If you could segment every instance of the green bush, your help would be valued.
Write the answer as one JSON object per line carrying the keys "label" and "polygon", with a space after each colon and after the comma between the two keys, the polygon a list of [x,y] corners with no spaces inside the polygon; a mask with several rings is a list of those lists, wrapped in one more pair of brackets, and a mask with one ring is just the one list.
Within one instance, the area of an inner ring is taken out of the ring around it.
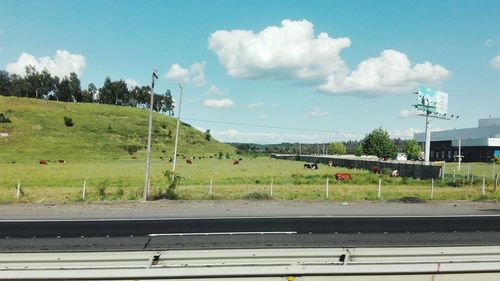
{"label": "green bush", "polygon": [[11,123],[11,120],[2,113],[0,113],[0,123]]}
{"label": "green bush", "polygon": [[249,193],[244,196],[244,199],[249,200],[268,200],[273,198],[270,195],[270,194],[263,192],[251,192],[253,193]]}
{"label": "green bush", "polygon": [[66,127],[73,127],[74,124],[72,118],[67,116],[65,116],[63,117],[64,121]]}
{"label": "green bush", "polygon": [[106,195],[107,185],[107,181],[105,180],[106,181],[102,181],[97,184],[97,188],[98,194],[100,200],[104,200],[105,199],[107,194]]}

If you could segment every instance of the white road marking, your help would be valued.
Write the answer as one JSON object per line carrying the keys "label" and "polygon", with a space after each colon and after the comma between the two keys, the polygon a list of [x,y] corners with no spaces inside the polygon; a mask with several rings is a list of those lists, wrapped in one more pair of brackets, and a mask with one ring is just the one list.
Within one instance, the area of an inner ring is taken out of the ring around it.
{"label": "white road marking", "polygon": [[260,235],[281,234],[297,234],[297,232],[295,231],[287,231],[283,232],[224,232],[202,233],[175,233],[153,234],[149,234],[147,235],[151,237],[168,236],[200,236],[221,235],[256,235],[256,234]]}

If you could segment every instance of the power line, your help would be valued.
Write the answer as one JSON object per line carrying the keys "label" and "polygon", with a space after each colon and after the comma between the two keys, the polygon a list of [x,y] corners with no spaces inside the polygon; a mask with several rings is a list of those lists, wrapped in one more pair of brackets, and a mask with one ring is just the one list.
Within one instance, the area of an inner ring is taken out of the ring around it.
{"label": "power line", "polygon": [[367,133],[357,132],[340,131],[326,130],[312,129],[287,127],[279,126],[263,125],[244,123],[235,122],[221,121],[201,119],[191,118],[182,118],[185,120],[212,123],[231,125],[242,126],[255,127],[266,128],[286,130],[299,131],[317,132],[324,133],[347,134],[358,135],[364,135]]}

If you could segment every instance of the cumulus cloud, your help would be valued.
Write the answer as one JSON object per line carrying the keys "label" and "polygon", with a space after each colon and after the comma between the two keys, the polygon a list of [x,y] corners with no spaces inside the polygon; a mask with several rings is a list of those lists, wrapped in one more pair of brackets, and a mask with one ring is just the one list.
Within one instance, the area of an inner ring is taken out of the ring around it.
{"label": "cumulus cloud", "polygon": [[418,110],[414,109],[409,109],[411,110],[405,109],[403,109],[399,112],[398,117],[401,118],[408,118],[418,116],[419,112]]}
{"label": "cumulus cloud", "polygon": [[227,98],[223,99],[219,99],[221,100],[214,99],[211,99],[205,100],[203,104],[207,107],[220,108],[231,108],[234,106],[234,102],[231,100]]}
{"label": "cumulus cloud", "polygon": [[224,91],[217,87],[218,86],[213,85],[208,89],[207,94],[210,95],[223,95],[224,93]]}
{"label": "cumulus cloud", "polygon": [[[396,129],[388,130],[388,134],[389,134],[391,138],[397,138],[408,139],[413,138],[414,134],[416,133],[420,133],[424,132],[424,130],[419,128],[409,128],[407,129]],[[432,130],[435,131],[437,130]]]}
{"label": "cumulus cloud", "polygon": [[485,46],[489,48],[493,47],[497,44],[500,43],[500,36],[499,36],[496,38],[491,39],[491,38],[486,40],[484,43]]}
{"label": "cumulus cloud", "polygon": [[70,72],[74,72],[80,76],[85,68],[86,64],[84,56],[79,54],[72,54],[66,50],[57,50],[55,56],[52,58],[48,56],[44,57],[38,58],[28,53],[22,53],[19,57],[16,62],[8,63],[5,69],[10,73],[17,74],[21,76],[26,76],[25,67],[29,65],[34,66],[36,70],[40,71],[47,69],[52,75],[60,77],[69,76]]}
{"label": "cumulus cloud", "polygon": [[410,90],[422,84],[433,85],[449,77],[450,71],[439,65],[434,65],[430,62],[426,62],[412,66],[410,61],[405,54],[394,50],[384,50],[378,57],[370,58],[361,62],[354,71],[345,77],[339,77],[334,74],[328,76],[326,83],[319,86],[320,91],[331,93],[344,93],[356,91],[381,93],[388,92],[402,92],[406,93]]}
{"label": "cumulus cloud", "polygon": [[309,118],[313,118],[324,117],[328,115],[328,113],[327,112],[323,112],[317,107],[315,107],[315,108],[306,114]]}
{"label": "cumulus cloud", "polygon": [[265,132],[243,132],[232,129],[222,131],[214,131],[212,134],[216,139],[224,142],[245,142],[265,144],[289,142],[314,143],[326,143],[334,141],[353,140],[359,139],[364,136],[347,132],[329,133],[287,133]]}
{"label": "cumulus cloud", "polygon": [[258,102],[249,104],[248,105],[247,107],[251,109],[259,108],[260,107],[264,106],[264,103],[262,102]]}
{"label": "cumulus cloud", "polygon": [[166,79],[180,83],[186,84],[189,83],[193,84],[197,86],[201,86],[206,83],[206,79],[204,73],[205,62],[200,63],[196,62],[191,65],[190,69],[184,68],[178,64],[173,64],[168,71],[165,76]]}
{"label": "cumulus cloud", "polygon": [[491,59],[490,63],[490,67],[492,67],[492,68],[500,70],[500,55],[497,55],[497,56],[492,59]]}
{"label": "cumulus cloud", "polygon": [[227,70],[228,74],[234,77],[248,79],[270,78],[288,80],[301,83],[308,83],[317,86],[319,91],[336,94],[359,93],[367,93],[407,92],[418,85],[425,84],[435,85],[450,76],[450,72],[442,66],[433,64],[427,61],[413,65],[405,54],[394,50],[384,50],[380,56],[367,59],[361,62],[355,70],[351,72],[340,55],[341,50],[350,46],[351,40],[346,37],[335,38],[321,31],[316,37],[313,24],[306,20],[297,21],[289,20],[283,20],[280,26],[269,26],[258,33],[248,30],[220,30],[212,33],[209,39],[209,49],[216,53],[222,66]]}
{"label": "cumulus cloud", "polygon": [[126,83],[128,88],[131,89],[137,86],[138,86],[138,82],[134,79],[129,79],[131,78],[127,79],[126,78],[125,83]]}

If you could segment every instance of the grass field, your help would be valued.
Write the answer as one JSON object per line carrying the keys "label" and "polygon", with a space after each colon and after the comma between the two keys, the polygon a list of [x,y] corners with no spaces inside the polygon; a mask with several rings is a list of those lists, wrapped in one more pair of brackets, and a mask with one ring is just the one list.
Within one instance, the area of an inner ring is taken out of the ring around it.
{"label": "grass field", "polygon": [[[379,176],[363,170],[340,168],[321,165],[319,171],[304,170],[302,162],[262,158],[246,158],[238,165],[233,165],[233,160],[213,158],[195,159],[192,166],[180,159],[177,170],[182,179],[177,191],[179,198],[184,200],[197,199],[217,199],[226,200],[251,198],[270,197],[272,183],[272,198],[287,200],[329,200],[340,201],[363,200],[378,200],[378,184]],[[0,163],[0,202],[16,202],[16,185],[20,180],[23,194],[20,200],[24,202],[47,202],[82,201],[82,192],[84,180],[86,181],[86,201],[103,200],[142,200],[144,181],[144,161],[135,159],[112,160],[58,163],[41,166],[37,163],[18,163],[12,164]],[[470,181],[463,181],[457,177],[452,184],[452,176],[448,174],[444,183],[436,179],[433,200],[500,200],[500,192],[493,193],[493,183],[490,178],[486,181],[485,196],[481,196],[482,180],[476,179],[471,185]],[[430,181],[382,176],[381,200],[397,200],[403,197],[417,197],[423,200],[430,200],[431,188]],[[172,164],[167,161],[153,160],[151,168],[151,196],[167,185],[163,172],[172,168]],[[350,172],[354,179],[349,182],[336,182],[333,175],[337,172]],[[470,170],[478,176],[493,166],[480,163],[473,163]],[[328,198],[326,196],[326,186],[327,178],[329,183]]]}

